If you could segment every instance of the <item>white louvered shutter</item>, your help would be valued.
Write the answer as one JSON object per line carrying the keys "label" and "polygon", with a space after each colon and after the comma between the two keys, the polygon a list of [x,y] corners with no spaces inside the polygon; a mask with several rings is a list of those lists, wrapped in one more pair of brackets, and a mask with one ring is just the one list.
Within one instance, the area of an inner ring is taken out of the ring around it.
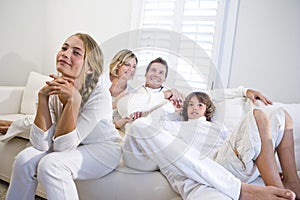
{"label": "white louvered shutter", "polygon": [[211,88],[214,74],[211,73],[215,68],[211,59],[215,51],[214,45],[216,41],[218,28],[217,26],[219,4],[219,0],[142,0],[141,10],[141,18],[139,26],[141,30],[159,29],[162,31],[143,31],[138,41],[141,48],[135,51],[139,59],[138,69],[142,69],[137,71],[136,77],[138,81],[144,81],[145,69],[139,66],[145,67],[149,62],[157,57],[161,57],[167,60],[170,69],[167,79],[166,85],[170,87],[179,87],[184,89],[188,93],[195,90],[206,90]]}

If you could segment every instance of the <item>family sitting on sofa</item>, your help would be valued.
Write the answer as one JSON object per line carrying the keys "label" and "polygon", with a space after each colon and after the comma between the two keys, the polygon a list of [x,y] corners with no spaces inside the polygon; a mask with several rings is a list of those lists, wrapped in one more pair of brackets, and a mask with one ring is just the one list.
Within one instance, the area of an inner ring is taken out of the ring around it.
{"label": "family sitting on sofa", "polygon": [[[211,192],[216,199],[226,199],[293,199],[300,196],[300,183],[296,170],[292,133],[293,125],[288,113],[281,109],[275,109],[270,113],[255,109],[247,114],[234,133],[229,133],[226,128],[216,122],[209,122],[214,112],[214,106],[209,97],[203,93],[193,93],[185,99],[177,89],[168,89],[163,86],[168,73],[168,65],[162,58],[151,61],[146,70],[146,84],[137,89],[127,88],[127,81],[133,78],[138,62],[137,57],[129,50],[123,50],[116,54],[110,66],[110,78],[103,67],[103,56],[100,48],[93,38],[86,34],[78,33],[69,37],[62,46],[56,57],[56,69],[60,75],[50,75],[51,79],[39,90],[37,111],[30,132],[30,140],[32,145],[19,153],[14,162],[10,185],[7,194],[7,199],[34,199],[37,184],[41,183],[49,199],[79,199],[74,179],[86,180],[103,177],[115,169],[122,158],[127,166],[145,171],[160,169],[174,190],[184,199],[197,199],[204,193]],[[246,96],[254,102],[258,99],[267,104],[273,103],[259,92],[241,87],[225,90],[226,97]],[[273,151],[277,149],[283,172],[282,181],[277,170]],[[255,186],[248,183],[260,174],[266,186]],[[123,130],[124,135],[123,139],[116,128]],[[180,114],[182,110],[184,120]],[[228,159],[235,159],[235,163]]]}

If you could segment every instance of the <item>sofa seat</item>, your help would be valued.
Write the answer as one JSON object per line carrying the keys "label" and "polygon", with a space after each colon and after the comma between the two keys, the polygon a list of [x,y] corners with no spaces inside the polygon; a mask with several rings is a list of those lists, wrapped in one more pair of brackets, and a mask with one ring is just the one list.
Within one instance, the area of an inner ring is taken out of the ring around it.
{"label": "sofa seat", "polygon": [[101,178],[101,179],[85,181],[76,181],[77,186],[80,199],[86,199],[87,195],[91,199],[107,200],[111,199],[122,200],[126,199],[129,200],[138,199],[147,200],[145,199],[154,200],[167,200],[165,199],[174,200],[181,200],[180,196],[172,190],[168,182],[165,178],[159,171],[151,172],[142,172],[137,170],[131,169],[127,167],[121,162],[117,169],[111,173]]}
{"label": "sofa seat", "polygon": [[[80,199],[99,200],[107,200],[111,199],[118,200],[130,200],[134,199],[153,200],[180,200],[181,198],[173,191],[165,178],[159,171],[151,172],[142,172],[128,168],[121,162],[117,169],[105,176],[101,178],[93,180],[80,180],[76,181],[76,186],[77,186]],[[0,173],[0,179],[9,182],[15,155],[31,144],[26,138],[15,137],[7,142],[0,142],[0,152],[1,156]],[[36,194],[46,199],[46,195],[42,187],[39,184]]]}

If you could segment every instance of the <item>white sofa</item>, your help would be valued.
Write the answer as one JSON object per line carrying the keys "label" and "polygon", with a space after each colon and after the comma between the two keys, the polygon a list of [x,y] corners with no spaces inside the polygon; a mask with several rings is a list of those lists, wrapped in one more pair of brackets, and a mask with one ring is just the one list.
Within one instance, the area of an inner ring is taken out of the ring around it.
{"label": "white sofa", "polygon": [[[76,181],[80,199],[99,200],[130,200],[134,199],[153,200],[181,200],[180,196],[172,190],[169,184],[163,175],[159,171],[151,172],[143,172],[128,168],[121,162],[118,168],[114,171],[106,176],[99,179],[86,181]],[[10,86],[0,86],[0,119],[16,120],[28,117],[27,121],[33,120],[33,116],[35,112],[35,107],[37,91],[44,83],[47,77],[35,72],[31,72],[27,82],[26,86],[22,87]],[[20,127],[15,128],[14,133],[0,136],[0,179],[10,182],[11,169],[15,155],[30,144],[28,138],[29,130],[25,123],[22,131],[22,124],[15,124]],[[216,103],[217,109],[216,116],[223,117],[225,125],[230,129],[234,128],[239,119],[248,111],[249,103],[243,98],[237,98]],[[295,150],[298,174],[300,171],[300,104],[289,104],[275,103],[275,106],[283,106],[291,115],[294,121],[294,128]],[[38,186],[37,195],[47,198],[42,188]],[[257,180],[256,183],[261,185],[261,180]]]}

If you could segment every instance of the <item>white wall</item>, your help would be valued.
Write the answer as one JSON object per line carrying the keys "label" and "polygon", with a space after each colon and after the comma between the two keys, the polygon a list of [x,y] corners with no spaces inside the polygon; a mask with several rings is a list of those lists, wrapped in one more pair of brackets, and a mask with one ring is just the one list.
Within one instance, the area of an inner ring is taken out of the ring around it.
{"label": "white wall", "polygon": [[[71,34],[80,31],[89,33],[101,44],[119,34],[129,31],[132,12],[132,0],[54,0],[0,0],[0,23],[1,27],[0,36],[0,85],[24,85],[29,72],[33,70],[46,74],[55,72],[55,56],[63,41]],[[300,93],[298,88],[300,84],[300,55],[300,0],[240,0],[240,4],[230,81],[228,86],[233,87],[241,85],[259,90],[266,94],[275,101],[292,102],[300,102]]]}
{"label": "white wall", "polygon": [[291,102],[300,102],[300,46],[300,0],[240,0],[240,4],[232,67],[230,82],[230,87],[242,85],[260,90],[274,101]]}
{"label": "white wall", "polygon": [[27,77],[30,71],[37,71],[46,74],[55,73],[55,57],[58,50],[66,38],[72,34],[78,32],[90,33],[97,41],[100,44],[121,33],[126,32],[130,29],[132,2],[131,0],[84,0],[28,0],[24,1],[18,0],[0,0],[0,22],[1,26],[0,37],[0,85],[25,85]]}
{"label": "white wall", "polygon": [[[42,52],[44,48],[44,33],[43,22],[45,14],[43,9],[44,7],[42,1],[34,0],[23,1],[9,0],[0,0],[0,22],[1,26],[0,37],[0,67],[1,71],[0,76],[0,85],[9,85],[14,84],[21,85],[25,82],[28,71],[32,70],[41,71],[42,58]],[[35,4],[37,9],[32,9]]]}

